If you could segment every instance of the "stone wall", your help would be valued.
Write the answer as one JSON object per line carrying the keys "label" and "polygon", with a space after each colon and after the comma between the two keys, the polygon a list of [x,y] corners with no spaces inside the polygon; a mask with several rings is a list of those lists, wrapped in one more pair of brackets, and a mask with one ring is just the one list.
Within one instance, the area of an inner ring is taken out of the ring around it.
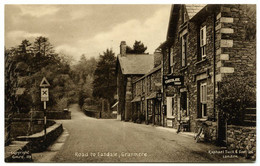
{"label": "stone wall", "polygon": [[[17,113],[13,114],[12,122],[11,125],[11,129],[10,134],[12,139],[14,139],[18,136],[26,135],[30,135],[38,132],[44,129],[44,123],[43,112],[41,111],[34,111],[32,116],[30,113]],[[52,121],[47,120],[47,128],[55,123]],[[7,125],[8,118],[6,116],[5,121],[5,125]]]}
{"label": "stone wall", "polygon": [[229,125],[227,131],[227,145],[228,149],[235,150],[236,150],[240,153],[239,154],[247,158],[249,158],[255,160],[256,158],[256,127],[249,127],[239,126]]}
{"label": "stone wall", "polygon": [[127,79],[125,75],[123,75],[121,69],[120,64],[118,64],[117,79],[117,89],[118,101],[118,105],[117,109],[118,107],[117,113],[118,115],[122,115],[121,116],[120,120],[124,120],[125,116],[124,110],[125,108],[125,99],[126,85]]}
{"label": "stone wall", "polygon": [[47,119],[71,119],[71,112],[69,111],[50,111],[46,112]]}
{"label": "stone wall", "polygon": [[27,141],[30,143],[31,151],[32,152],[40,152],[45,151],[47,147],[53,143],[61,134],[63,132],[63,128],[62,124],[58,123],[55,124],[51,126],[46,129],[46,137],[45,139],[44,131],[39,132],[29,136],[20,136],[16,138],[19,141]]}

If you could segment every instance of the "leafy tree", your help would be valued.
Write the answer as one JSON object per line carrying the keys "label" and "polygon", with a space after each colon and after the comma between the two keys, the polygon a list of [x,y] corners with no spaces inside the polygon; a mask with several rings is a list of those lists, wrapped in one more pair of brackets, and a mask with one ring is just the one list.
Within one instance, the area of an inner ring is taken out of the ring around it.
{"label": "leafy tree", "polygon": [[103,51],[103,55],[100,55],[99,60],[97,64],[97,67],[94,73],[94,77],[93,86],[94,90],[93,91],[93,96],[95,97],[107,99],[110,104],[112,103],[114,99],[114,95],[116,91],[116,79],[115,72],[116,60],[115,53],[111,50],[113,49],[107,49],[104,53]]}
{"label": "leafy tree", "polygon": [[81,107],[82,107],[85,102],[83,102],[87,99],[92,99],[93,97],[92,95],[93,87],[92,85],[94,77],[94,72],[96,68],[97,63],[96,59],[92,57],[92,58],[87,59],[85,55],[83,54],[82,54],[78,63],[73,66],[72,67],[71,78],[72,76],[75,86],[76,84],[74,96],[77,96],[78,102]]}
{"label": "leafy tree", "polygon": [[[50,100],[48,103],[48,107],[53,110],[58,110],[59,108],[55,106],[59,103],[63,103],[67,100],[69,92],[73,90],[74,85],[70,75],[71,71],[69,63],[63,59],[59,57],[59,55],[54,52],[53,47],[49,41],[47,37],[37,37],[33,45],[27,40],[23,40],[19,46],[6,51],[6,63],[5,61],[6,69],[5,79],[6,83],[6,99],[10,104],[10,101],[16,101],[15,105],[20,111],[25,112],[31,111],[28,106],[33,107],[36,109],[42,109],[42,102],[40,101],[40,97],[39,84],[43,77],[46,77],[49,81],[51,85],[50,90]],[[17,88],[26,88],[24,95],[18,97],[14,95]]]}
{"label": "leafy tree", "polygon": [[140,41],[135,41],[135,44],[134,42],[133,48],[132,48],[128,46],[126,48],[126,53],[131,54],[144,54],[147,49],[146,45],[145,47],[144,44]]}

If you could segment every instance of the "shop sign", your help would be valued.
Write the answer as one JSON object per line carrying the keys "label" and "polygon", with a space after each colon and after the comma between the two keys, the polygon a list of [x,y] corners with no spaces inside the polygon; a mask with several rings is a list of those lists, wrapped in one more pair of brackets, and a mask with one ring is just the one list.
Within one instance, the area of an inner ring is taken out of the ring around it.
{"label": "shop sign", "polygon": [[175,86],[183,86],[184,84],[184,76],[176,76],[170,75],[172,76],[164,76],[164,80],[163,81],[166,86],[170,85]]}

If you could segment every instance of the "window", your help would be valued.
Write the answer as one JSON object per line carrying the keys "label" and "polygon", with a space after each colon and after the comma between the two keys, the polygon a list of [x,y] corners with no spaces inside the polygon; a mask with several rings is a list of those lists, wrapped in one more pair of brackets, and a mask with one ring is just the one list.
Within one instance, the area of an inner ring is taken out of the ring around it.
{"label": "window", "polygon": [[207,84],[204,80],[204,82],[200,82],[199,89],[199,108],[200,110],[199,109],[200,114],[199,117],[204,118],[207,116]]}
{"label": "window", "polygon": [[205,58],[206,56],[206,26],[205,26],[201,28],[200,31],[200,53],[199,60],[201,60]]}
{"label": "window", "polygon": [[181,20],[182,24],[186,22],[187,21],[186,16],[187,18],[187,13],[186,13],[184,5],[182,5],[182,9],[181,13],[182,11],[181,16],[182,17]]}
{"label": "window", "polygon": [[184,116],[188,116],[187,103],[187,92],[181,92],[180,106],[182,111],[183,111]]}
{"label": "window", "polygon": [[182,67],[185,67],[187,64],[186,60],[187,62],[187,35],[185,35],[181,37],[181,44],[182,42],[181,51],[182,51],[181,56],[181,61]]}

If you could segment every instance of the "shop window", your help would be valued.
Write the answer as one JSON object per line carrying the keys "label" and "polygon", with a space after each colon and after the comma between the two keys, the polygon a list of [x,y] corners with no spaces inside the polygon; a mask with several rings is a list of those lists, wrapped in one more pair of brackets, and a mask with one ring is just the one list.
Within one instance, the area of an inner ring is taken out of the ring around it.
{"label": "shop window", "polygon": [[187,103],[187,92],[182,92],[181,95],[180,104],[181,110],[184,112],[182,112],[184,116],[188,116]]}
{"label": "shop window", "polygon": [[201,81],[203,82],[200,82],[198,88],[199,86],[199,96],[198,96],[199,101],[198,105],[199,103],[199,118],[206,118],[207,116],[207,83],[205,81]]}
{"label": "shop window", "polygon": [[200,48],[198,60],[202,60],[206,58],[206,43],[207,45],[206,40],[206,26],[202,26],[204,27],[200,28]]}
{"label": "shop window", "polygon": [[181,56],[181,61],[182,67],[185,67],[187,64],[187,35],[183,35],[181,38],[181,44],[182,42],[181,51],[182,51]]}

